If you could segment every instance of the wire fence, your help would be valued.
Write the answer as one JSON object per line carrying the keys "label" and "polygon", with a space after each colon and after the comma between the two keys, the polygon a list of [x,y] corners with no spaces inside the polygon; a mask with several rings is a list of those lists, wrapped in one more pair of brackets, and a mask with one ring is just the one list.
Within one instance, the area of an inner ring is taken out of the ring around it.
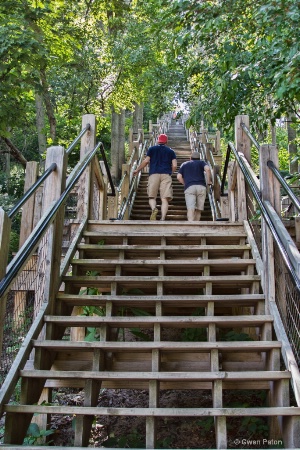
{"label": "wire fence", "polygon": [[[45,281],[45,274],[48,239],[48,232],[46,232],[37,250],[28,261],[26,265],[14,281],[11,286],[6,298],[6,310],[4,322],[3,344],[2,345],[0,369],[0,383],[2,384],[22,344],[22,343],[42,305],[44,297]],[[1,301],[5,301],[4,297]]]}
{"label": "wire fence", "polygon": [[[3,342],[1,351],[0,374],[0,385],[2,385],[29,330],[33,322],[45,300],[46,269],[49,262],[48,260],[49,228],[48,228],[38,245],[34,254],[30,257],[25,266],[12,283],[6,296],[6,309],[3,327],[4,331],[3,336]],[[72,245],[79,227],[82,223],[86,215],[86,202],[84,189],[79,189],[79,185],[85,182],[89,168],[87,168],[78,183],[74,187],[67,197],[64,208],[65,216],[63,231],[63,243],[61,251],[61,261],[69,249]],[[91,219],[99,220],[100,214],[100,197],[101,187],[94,177],[92,188],[93,200],[90,215]],[[22,208],[26,208],[26,202]],[[1,301],[5,301],[3,297]]]}
{"label": "wire fence", "polygon": [[277,245],[275,243],[274,250],[274,255],[276,263],[275,266],[275,297],[277,306],[288,338],[299,368],[300,366],[300,295],[298,290],[295,285],[294,281],[287,270]]}

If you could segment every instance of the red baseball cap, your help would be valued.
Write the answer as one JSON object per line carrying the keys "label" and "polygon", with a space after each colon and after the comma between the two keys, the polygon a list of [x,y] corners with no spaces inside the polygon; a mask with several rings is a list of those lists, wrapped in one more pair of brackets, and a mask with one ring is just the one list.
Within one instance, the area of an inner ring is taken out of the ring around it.
{"label": "red baseball cap", "polygon": [[168,139],[167,135],[165,134],[160,134],[158,137],[158,143],[164,144],[167,143]]}

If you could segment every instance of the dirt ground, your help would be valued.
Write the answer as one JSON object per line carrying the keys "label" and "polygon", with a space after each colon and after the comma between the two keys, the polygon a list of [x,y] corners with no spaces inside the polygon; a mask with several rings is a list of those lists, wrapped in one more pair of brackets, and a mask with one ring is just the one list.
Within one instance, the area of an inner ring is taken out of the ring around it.
{"label": "dirt ground", "polygon": [[[203,449],[216,448],[214,426],[214,419],[209,417],[199,419],[191,418],[158,418],[157,448],[192,449]],[[94,448],[145,448],[145,417],[99,417],[94,422],[89,447]],[[236,449],[241,448],[283,448],[280,442],[268,442],[268,424],[266,418],[244,418],[228,419],[227,423],[228,435],[228,448]],[[211,406],[212,400],[210,391],[200,390],[184,390],[180,391],[162,391],[159,403],[161,407],[198,407],[203,408]],[[139,407],[146,408],[148,404],[148,391],[142,390],[109,390],[103,389],[99,397],[99,406],[108,407]],[[74,436],[73,426],[76,418],[55,416],[52,421],[51,427],[56,431],[51,437],[54,445],[66,446],[72,445]],[[248,404],[261,406],[261,392],[249,391],[241,391],[238,397],[235,390],[234,398],[230,392],[225,393],[224,402],[226,406],[238,406]],[[56,394],[56,403],[61,404],[79,405],[83,403],[83,392],[62,392]]]}

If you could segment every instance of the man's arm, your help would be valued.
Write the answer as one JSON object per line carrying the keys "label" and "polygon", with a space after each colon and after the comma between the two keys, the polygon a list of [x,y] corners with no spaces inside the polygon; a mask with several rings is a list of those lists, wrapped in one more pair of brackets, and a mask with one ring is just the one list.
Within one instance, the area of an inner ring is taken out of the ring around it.
{"label": "man's arm", "polygon": [[177,169],[177,159],[173,159],[172,162],[172,173],[174,173]]}
{"label": "man's arm", "polygon": [[184,179],[181,173],[178,173],[177,176],[178,181],[182,184],[184,185]]}
{"label": "man's arm", "polygon": [[133,174],[135,177],[138,173],[140,171],[149,164],[150,160],[150,157],[148,156],[146,156],[142,163],[135,169],[137,170],[134,170]]}
{"label": "man's arm", "polygon": [[206,181],[207,185],[212,185],[212,176],[211,171],[209,165],[205,165],[204,169],[206,176]]}

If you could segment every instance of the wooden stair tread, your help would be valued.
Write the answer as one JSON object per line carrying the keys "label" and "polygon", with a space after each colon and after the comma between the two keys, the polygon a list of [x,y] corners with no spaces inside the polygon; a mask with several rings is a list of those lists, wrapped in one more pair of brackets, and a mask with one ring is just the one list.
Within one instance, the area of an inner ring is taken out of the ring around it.
{"label": "wooden stair tread", "polygon": [[153,306],[158,302],[165,304],[185,307],[189,305],[196,307],[200,305],[207,305],[208,302],[213,302],[217,305],[222,305],[226,304],[237,306],[243,305],[247,306],[255,304],[258,302],[264,301],[265,297],[264,294],[249,294],[223,295],[178,295],[163,295],[159,296],[155,295],[122,295],[118,296],[114,295],[101,295],[71,294],[59,293],[56,298],[61,301],[68,303],[82,305],[104,305],[108,302],[116,303],[121,305],[142,304],[145,306]]}
{"label": "wooden stair tread", "polygon": [[144,342],[137,341],[131,342],[126,342],[110,341],[112,342],[96,341],[91,342],[83,341],[70,341],[64,340],[60,341],[50,340],[41,341],[35,340],[33,342],[34,347],[39,348],[46,348],[52,351],[92,351],[97,348],[109,351],[132,351],[136,352],[143,351],[151,351],[154,349],[165,351],[179,352],[186,351],[194,351],[198,352],[205,351],[210,351],[216,349],[224,351],[233,351],[249,352],[254,351],[258,352],[263,351],[267,351],[281,348],[281,342],[275,341],[254,341],[202,342],[168,342],[170,341]]}
{"label": "wooden stair tread", "polygon": [[99,316],[50,316],[48,315],[44,317],[44,321],[69,326],[73,326],[77,325],[84,326],[93,326],[104,324],[122,327],[133,327],[131,326],[145,327],[156,324],[161,324],[165,326],[184,327],[195,327],[195,325],[203,326],[207,326],[210,324],[223,325],[224,327],[241,326],[257,326],[273,322],[273,317],[268,315],[258,316],[250,316],[252,315],[245,316],[241,315],[233,316],[163,316],[158,317],[154,316],[144,316],[122,317],[115,316],[111,317]]}
{"label": "wooden stair tread", "polygon": [[153,250],[163,250],[176,251],[180,250],[199,251],[209,251],[216,250],[214,251],[223,250],[250,250],[251,248],[248,244],[242,245],[223,244],[211,245],[181,245],[177,246],[173,245],[152,245],[120,244],[113,245],[99,244],[101,245],[93,244],[88,244],[80,243],[77,248],[83,250],[89,249],[92,250],[116,250],[146,250],[144,251]]}
{"label": "wooden stair tread", "polygon": [[4,412],[15,413],[23,413],[54,414],[75,415],[118,416],[162,417],[219,417],[223,416],[230,417],[234,416],[241,417],[256,416],[260,417],[267,416],[300,416],[300,407],[281,407],[283,406],[273,407],[225,408],[133,408],[102,407],[80,406],[72,406],[68,405],[60,406],[30,405],[23,404],[19,406],[15,405],[4,405]]}
{"label": "wooden stair tread", "polygon": [[75,285],[81,284],[83,286],[91,286],[92,284],[99,283],[121,282],[132,283],[143,280],[144,284],[148,282],[155,282],[153,283],[162,282],[164,283],[169,282],[176,284],[184,282],[182,281],[196,284],[210,282],[219,282],[225,284],[230,284],[239,282],[241,284],[256,281],[260,281],[260,275],[234,275],[198,276],[184,276],[186,275],[178,276],[117,276],[113,275],[111,276],[65,276],[61,279],[65,282],[71,282]]}
{"label": "wooden stair tread", "polygon": [[254,259],[244,259],[240,258],[234,259],[200,259],[199,257],[196,259],[178,259],[174,260],[168,259],[78,259],[71,262],[73,267],[76,267],[82,271],[104,271],[113,271],[119,266],[128,275],[133,273],[137,275],[147,269],[151,272],[156,271],[161,267],[163,267],[167,276],[169,270],[173,272],[180,270],[181,274],[188,273],[192,275],[196,273],[200,270],[203,271],[205,267],[209,267],[211,276],[219,272],[228,274],[247,271],[251,266],[254,267],[256,263]]}
{"label": "wooden stair tread", "polygon": [[[101,380],[118,380],[121,378],[133,380],[146,380],[177,381],[192,380],[196,381],[203,380],[225,380],[252,380],[254,371],[230,372],[153,372],[138,372],[102,371],[68,371],[46,370],[29,370],[25,369],[20,372],[22,377],[32,378],[61,379],[79,378]],[[258,380],[265,380],[269,381],[273,380],[290,379],[291,375],[290,372],[284,371],[255,371],[255,378]]]}

